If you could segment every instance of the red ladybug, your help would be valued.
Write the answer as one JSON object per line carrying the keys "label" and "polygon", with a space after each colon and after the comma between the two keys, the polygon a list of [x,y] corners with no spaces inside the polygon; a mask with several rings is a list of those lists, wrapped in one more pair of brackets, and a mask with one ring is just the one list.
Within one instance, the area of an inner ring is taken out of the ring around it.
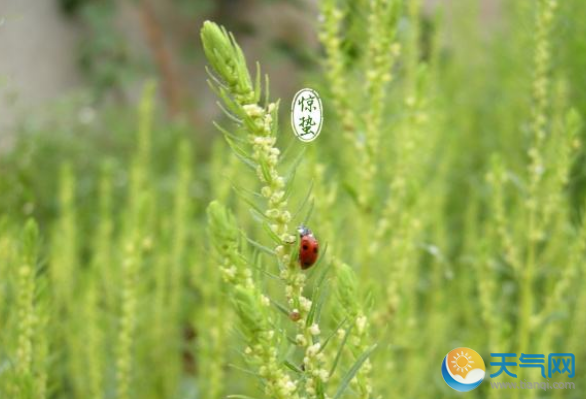
{"label": "red ladybug", "polygon": [[301,268],[304,270],[309,268],[314,265],[318,257],[319,251],[319,245],[318,241],[314,236],[311,230],[303,226],[299,228],[300,239],[299,258]]}

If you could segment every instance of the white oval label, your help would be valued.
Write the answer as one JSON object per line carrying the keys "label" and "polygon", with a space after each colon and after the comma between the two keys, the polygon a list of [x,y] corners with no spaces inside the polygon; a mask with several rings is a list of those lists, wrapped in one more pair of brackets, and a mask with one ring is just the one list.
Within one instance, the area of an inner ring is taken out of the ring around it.
{"label": "white oval label", "polygon": [[297,92],[293,99],[291,107],[291,122],[294,133],[301,141],[308,142],[315,140],[320,133],[323,123],[323,109],[321,100],[318,94],[315,90],[308,88],[304,88]]}

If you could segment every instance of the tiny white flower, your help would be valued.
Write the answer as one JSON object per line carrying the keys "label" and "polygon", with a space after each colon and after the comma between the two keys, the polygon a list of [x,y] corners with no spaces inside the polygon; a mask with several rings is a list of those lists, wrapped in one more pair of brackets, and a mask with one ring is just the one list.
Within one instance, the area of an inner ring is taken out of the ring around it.
{"label": "tiny white flower", "polygon": [[294,236],[289,234],[286,234],[282,236],[282,239],[284,242],[291,243],[295,242],[295,238]]}
{"label": "tiny white flower", "polygon": [[314,323],[314,325],[313,323],[309,329],[311,334],[315,336],[320,334],[320,330],[318,325]]}
{"label": "tiny white flower", "polygon": [[257,116],[263,115],[263,111],[261,107],[260,107],[256,104],[249,104],[243,106],[244,111],[250,116],[252,117]]}
{"label": "tiny white flower", "polygon": [[277,209],[270,209],[266,211],[265,214],[268,217],[274,219],[280,216],[280,211]]}
{"label": "tiny white flower", "polygon": [[284,387],[287,393],[292,393],[296,390],[296,386],[294,382],[290,380],[285,383]]}
{"label": "tiny white flower", "polygon": [[295,339],[296,343],[300,346],[305,346],[307,345],[307,341],[305,337],[301,334],[298,334]]}
{"label": "tiny white flower", "polygon": [[306,352],[308,357],[313,357],[319,352],[321,348],[321,344],[318,342],[308,347],[307,351]]}
{"label": "tiny white flower", "polygon": [[302,297],[299,298],[300,306],[303,311],[308,312],[311,308],[312,303],[311,300],[308,299],[302,296]]}
{"label": "tiny white flower", "polygon": [[304,318],[302,318],[297,321],[298,328],[301,330],[305,328],[306,326],[306,322]]}
{"label": "tiny white flower", "polygon": [[266,198],[269,198],[271,196],[272,192],[271,188],[268,186],[263,186],[261,190],[261,195]]}
{"label": "tiny white flower", "polygon": [[276,203],[280,202],[283,198],[284,196],[284,192],[282,191],[277,191],[273,193],[270,199],[272,202]]}

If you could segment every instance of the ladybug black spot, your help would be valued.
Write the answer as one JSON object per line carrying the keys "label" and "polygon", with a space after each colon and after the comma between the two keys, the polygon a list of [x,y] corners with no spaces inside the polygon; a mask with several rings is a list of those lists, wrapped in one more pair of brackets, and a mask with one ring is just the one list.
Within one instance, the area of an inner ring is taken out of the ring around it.
{"label": "ladybug black spot", "polygon": [[308,246],[307,245],[303,245],[302,248],[303,250],[307,250],[308,248]]}

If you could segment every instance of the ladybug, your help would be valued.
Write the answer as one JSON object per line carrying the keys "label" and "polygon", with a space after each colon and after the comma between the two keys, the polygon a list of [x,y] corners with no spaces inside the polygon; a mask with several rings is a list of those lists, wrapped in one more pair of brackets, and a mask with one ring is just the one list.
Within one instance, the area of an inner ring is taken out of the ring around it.
{"label": "ladybug", "polygon": [[311,230],[303,226],[298,229],[300,236],[299,261],[302,269],[304,270],[309,268],[314,265],[318,257],[319,251],[319,245],[318,241],[314,236]]}

